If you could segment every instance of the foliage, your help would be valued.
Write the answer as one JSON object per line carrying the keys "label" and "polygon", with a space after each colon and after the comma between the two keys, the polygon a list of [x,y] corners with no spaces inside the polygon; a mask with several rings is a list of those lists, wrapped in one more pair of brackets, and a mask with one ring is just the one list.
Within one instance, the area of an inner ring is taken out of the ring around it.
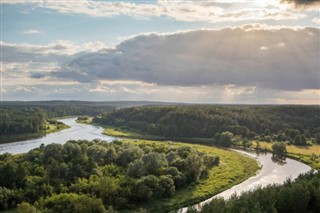
{"label": "foliage", "polygon": [[192,183],[196,183],[200,180],[208,177],[209,170],[213,167],[218,165],[219,161],[217,156],[209,155],[190,147],[163,146],[161,143],[137,144],[116,141],[112,143],[97,140],[95,141],[70,141],[63,145],[59,144],[51,144],[32,150],[25,154],[20,155],[0,154],[0,210],[4,210],[15,206],[22,201],[29,202],[20,204],[19,208],[27,212],[34,208],[28,204],[33,204],[43,212],[104,212],[110,205],[117,209],[132,208],[140,204],[156,199],[173,197],[177,190]]}
{"label": "foliage", "polygon": [[68,213],[82,212],[91,213],[103,213],[106,211],[102,203],[101,199],[94,198],[90,197],[87,195],[80,195],[72,193],[60,193],[62,194],[54,195],[52,196],[47,198],[43,201],[40,201],[41,205],[40,209],[41,208],[43,208],[43,212],[46,213],[57,213],[55,212]]}
{"label": "foliage", "polygon": [[282,156],[287,152],[286,148],[286,144],[283,142],[277,142],[272,145],[272,150],[274,155]]}
{"label": "foliage", "polygon": [[26,133],[32,133],[39,132],[43,130],[46,130],[46,114],[40,109],[30,109],[20,110],[4,109],[0,109],[0,134],[3,135],[8,135]]}
{"label": "foliage", "polygon": [[299,143],[296,145],[305,145],[307,139],[314,138],[320,131],[319,125],[320,121],[320,106],[247,106],[197,105],[187,106],[149,106],[129,108],[122,109],[96,116],[93,120],[93,122],[103,125],[111,126],[127,130],[145,134],[169,138],[214,138],[213,142],[219,146],[221,141],[220,137],[223,132],[229,132],[236,136],[251,139],[258,137],[262,139],[267,139],[277,141],[287,141],[293,143]]}
{"label": "foliage", "polygon": [[[320,172],[315,173],[311,172],[300,176],[294,181],[288,180],[282,185],[269,185],[263,188],[260,187],[248,192],[245,192],[240,195],[233,195],[229,200],[225,200],[222,198],[215,198],[208,204],[204,205],[200,212],[204,213],[211,212],[231,213],[236,212],[290,212],[294,213],[313,212],[320,212]],[[187,212],[199,212],[191,209]]]}

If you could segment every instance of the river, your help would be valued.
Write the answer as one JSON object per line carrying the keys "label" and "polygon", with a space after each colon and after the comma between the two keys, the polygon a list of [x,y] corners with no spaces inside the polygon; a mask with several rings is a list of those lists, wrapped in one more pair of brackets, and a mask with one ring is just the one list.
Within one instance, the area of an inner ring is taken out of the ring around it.
{"label": "river", "polygon": [[42,144],[58,143],[63,144],[69,140],[76,140],[81,139],[92,140],[97,138],[109,141],[115,140],[113,137],[107,136],[102,134],[103,128],[101,127],[90,125],[76,123],[76,118],[68,118],[59,120],[72,128],[65,129],[61,131],[49,134],[41,138],[34,139],[10,143],[0,144],[0,155],[6,152],[14,154],[24,153],[30,150],[38,147]]}
{"label": "river", "polygon": [[[258,155],[254,153],[250,153],[236,150],[236,151],[256,159],[262,166],[262,168],[256,176],[252,177],[237,185],[213,197],[222,197],[227,199],[236,192],[239,193],[252,189],[258,186],[264,186],[275,183],[281,183],[288,178],[296,178],[299,174],[307,172],[311,170],[310,167],[298,161],[286,158],[286,164],[280,164],[272,161],[270,153]],[[32,149],[38,147],[42,144],[58,143],[62,144],[69,140],[76,140],[81,139],[92,140],[97,138],[108,141],[114,140],[115,138],[108,136],[102,134],[103,128],[91,125],[82,124],[76,123],[76,118],[67,118],[59,120],[67,125],[71,126],[71,128],[63,130],[59,132],[49,134],[41,138],[10,143],[0,144],[0,154],[7,152],[14,154],[23,153],[27,152]],[[194,207],[199,209],[204,204],[211,201],[211,198],[194,206]],[[183,208],[178,211],[181,212],[185,212],[188,208]]]}
{"label": "river", "polygon": [[[230,198],[232,194],[236,193],[239,194],[242,192],[251,190],[259,186],[265,186],[269,184],[280,184],[284,182],[288,178],[294,179],[298,177],[299,174],[305,173],[311,170],[311,167],[298,161],[287,158],[284,164],[280,164],[276,162],[273,162],[271,158],[272,154],[268,153],[264,153],[260,154],[245,152],[246,151],[233,150],[235,151],[248,156],[256,159],[262,166],[262,168],[257,175],[252,177],[237,185],[233,186],[233,187],[214,196],[200,203],[193,206],[194,208],[199,209],[205,204],[210,202],[214,198],[218,197],[222,197],[226,199]],[[182,213],[187,212],[187,207],[181,209],[177,212]]]}

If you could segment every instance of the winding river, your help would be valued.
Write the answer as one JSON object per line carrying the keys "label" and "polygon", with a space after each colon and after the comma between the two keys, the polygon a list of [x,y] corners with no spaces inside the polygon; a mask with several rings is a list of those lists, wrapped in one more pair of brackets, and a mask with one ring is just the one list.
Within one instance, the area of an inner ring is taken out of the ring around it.
{"label": "winding river", "polygon": [[[262,166],[262,168],[256,176],[252,177],[237,185],[213,197],[221,197],[228,199],[234,192],[240,193],[254,188],[258,186],[265,186],[274,183],[281,183],[288,178],[296,178],[299,174],[307,172],[311,170],[309,166],[294,160],[286,158],[286,164],[280,164],[273,162],[270,153],[258,155],[254,153],[250,153],[236,150],[236,151],[256,159]],[[102,134],[103,128],[91,125],[81,124],[76,123],[76,118],[67,118],[58,120],[72,127],[58,132],[49,134],[41,138],[10,143],[0,144],[0,154],[7,152],[14,154],[23,153],[40,146],[41,144],[58,143],[62,144],[69,140],[76,140],[81,139],[92,140],[97,138],[109,141],[116,139]],[[210,202],[213,199],[211,198],[194,206],[195,208],[199,208],[206,203]],[[186,212],[187,208],[183,208],[178,211],[181,212]]]}
{"label": "winding river", "polygon": [[86,139],[84,140],[102,139],[108,141],[114,140],[114,137],[107,136],[102,134],[103,128],[101,127],[90,125],[76,123],[76,118],[68,118],[59,120],[72,128],[65,129],[61,131],[49,134],[41,138],[9,143],[0,144],[0,155],[6,152],[14,154],[24,153],[30,150],[38,147],[42,144],[58,143],[63,144],[69,140],[73,140]]}

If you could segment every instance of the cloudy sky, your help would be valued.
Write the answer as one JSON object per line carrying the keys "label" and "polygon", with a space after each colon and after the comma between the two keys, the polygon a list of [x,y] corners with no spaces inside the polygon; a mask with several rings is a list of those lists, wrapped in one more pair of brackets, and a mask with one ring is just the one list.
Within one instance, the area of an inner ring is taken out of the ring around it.
{"label": "cloudy sky", "polygon": [[145,1],[69,0],[1,0],[1,100],[80,100],[101,101],[124,100],[143,100],[200,103],[276,104],[320,104],[320,0],[196,0],[192,1],[164,0]]}

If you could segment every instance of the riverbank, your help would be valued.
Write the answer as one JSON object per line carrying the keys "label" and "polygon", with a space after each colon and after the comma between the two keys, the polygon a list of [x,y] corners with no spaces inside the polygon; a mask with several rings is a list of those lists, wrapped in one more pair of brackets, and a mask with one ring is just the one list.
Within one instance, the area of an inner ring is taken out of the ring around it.
{"label": "riverbank", "polygon": [[32,133],[13,135],[1,135],[0,138],[0,144],[14,142],[22,141],[31,139],[35,139],[40,138],[48,134],[60,131],[66,129],[70,128],[70,126],[63,124],[65,123],[58,122],[55,124],[51,124],[50,122],[46,122],[46,130],[41,131],[37,133]]}
{"label": "riverbank", "polygon": [[[141,134],[139,133],[122,130],[122,129],[110,126],[105,126],[103,133],[104,134],[115,137],[132,138],[130,139],[138,138],[136,139],[157,140],[164,140],[181,141],[189,143],[193,143],[205,145],[212,145],[212,140],[214,139],[208,138],[166,138],[157,136]],[[297,160],[308,165],[314,169],[320,169],[320,145],[316,144],[311,145],[313,146],[303,146],[287,145],[287,151],[286,157]],[[272,153],[272,143],[263,142],[259,142],[259,149],[263,151],[265,150]],[[256,141],[252,140],[247,144],[252,144],[247,148],[256,149],[257,145]],[[243,148],[240,145],[239,148]],[[97,125],[99,124],[94,124]]]}
{"label": "riverbank", "polygon": [[[266,184],[281,183],[289,177],[296,177],[301,173],[307,171],[311,168],[297,161],[287,159],[287,164],[283,165],[279,165],[271,160],[271,154],[261,155],[251,158],[232,151],[218,148],[212,146],[208,146],[191,143],[174,142],[165,140],[159,141],[139,139],[121,139],[122,141],[130,143],[141,144],[146,143],[160,147],[165,146],[191,146],[210,154],[220,157],[220,161],[219,166],[213,167],[209,174],[208,179],[202,179],[196,184],[190,185],[178,192],[175,197],[164,199],[152,200],[147,204],[138,206],[136,210],[143,208],[156,212],[160,209],[167,212],[171,209],[178,209],[184,206],[189,206],[207,199],[217,194],[232,194],[235,192],[240,192],[244,189],[249,190],[260,184]],[[102,134],[103,128],[96,126],[76,123],[75,118],[63,119],[63,122],[71,126],[71,128],[58,133],[48,135],[40,140],[39,139],[28,141],[7,144],[2,147],[0,145],[0,151],[12,153],[25,153],[34,148],[39,147],[40,144],[59,143],[63,144],[69,140],[92,140],[99,137],[102,140],[111,141],[116,138],[109,138]],[[260,171],[256,160],[261,161],[263,166]],[[256,172],[259,170],[258,175]]]}
{"label": "riverbank", "polygon": [[[310,166],[314,169],[320,169],[320,145],[316,144],[314,144],[310,146],[302,146],[288,145],[286,146],[287,152],[285,155],[290,158],[297,160],[306,164]],[[258,142],[260,149],[267,150],[267,151],[272,153],[272,142],[262,142],[260,141]],[[257,141],[252,141],[251,145],[252,146],[248,147],[253,149],[257,147]]]}

